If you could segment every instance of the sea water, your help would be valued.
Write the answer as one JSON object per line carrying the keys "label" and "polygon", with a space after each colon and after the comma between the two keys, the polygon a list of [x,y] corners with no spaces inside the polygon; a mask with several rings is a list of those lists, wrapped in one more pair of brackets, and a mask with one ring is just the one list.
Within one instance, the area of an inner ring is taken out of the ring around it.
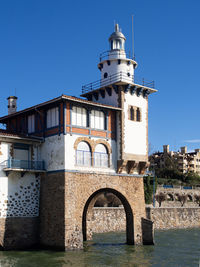
{"label": "sea water", "polygon": [[175,230],[155,231],[155,246],[129,246],[125,244],[125,233],[115,233],[95,234],[92,241],[85,242],[83,251],[58,252],[46,250],[22,251],[0,251],[0,267],[56,267],[75,266],[79,267],[83,266],[87,267],[110,266],[137,267],[156,266],[160,267],[164,266],[169,267],[200,267],[200,229],[189,229],[185,230]]}

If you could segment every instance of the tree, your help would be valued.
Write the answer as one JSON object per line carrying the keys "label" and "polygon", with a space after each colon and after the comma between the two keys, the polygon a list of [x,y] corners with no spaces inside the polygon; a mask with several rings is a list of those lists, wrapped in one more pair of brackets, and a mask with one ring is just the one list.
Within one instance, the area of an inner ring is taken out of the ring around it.
{"label": "tree", "polygon": [[182,202],[181,203],[181,207],[183,207],[187,200],[187,195],[180,195],[179,193],[178,197],[178,201]]}
{"label": "tree", "polygon": [[[153,183],[154,177],[148,176],[144,176],[144,186],[145,202],[147,204],[151,204],[153,199]],[[156,192],[157,184],[157,177],[155,177],[155,190]]]}
{"label": "tree", "polygon": [[200,195],[195,195],[197,194],[194,195],[195,201],[200,207]]}
{"label": "tree", "polygon": [[155,196],[156,201],[159,203],[159,207],[161,207],[162,202],[166,200],[166,195],[165,194],[161,192],[160,194],[159,192],[159,194]]}
{"label": "tree", "polygon": [[109,207],[119,207],[121,204],[122,206],[122,204],[119,198],[113,194],[111,193],[106,193],[105,196],[107,200],[108,206]]}

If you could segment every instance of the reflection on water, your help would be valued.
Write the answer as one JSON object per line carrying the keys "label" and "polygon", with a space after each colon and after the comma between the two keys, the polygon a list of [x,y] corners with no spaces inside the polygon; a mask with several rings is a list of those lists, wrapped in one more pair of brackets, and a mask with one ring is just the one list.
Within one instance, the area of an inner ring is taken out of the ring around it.
{"label": "reflection on water", "polygon": [[89,241],[84,244],[84,250],[80,251],[63,252],[45,251],[22,251],[0,252],[0,267],[49,267],[82,266],[86,267],[111,266],[145,267],[150,266],[163,267],[161,266],[172,267],[183,267],[187,266],[192,267],[199,267],[200,249],[200,229],[191,229],[189,230],[178,230],[156,231],[155,238],[156,243],[155,246],[127,246],[125,243],[125,233],[111,233],[94,235],[93,241]]}

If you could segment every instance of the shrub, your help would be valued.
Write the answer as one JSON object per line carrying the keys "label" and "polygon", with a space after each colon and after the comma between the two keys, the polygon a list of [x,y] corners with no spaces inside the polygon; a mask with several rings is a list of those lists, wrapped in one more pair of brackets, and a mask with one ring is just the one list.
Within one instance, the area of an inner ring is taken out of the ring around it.
{"label": "shrub", "polygon": [[161,207],[162,202],[166,200],[166,198],[167,198],[165,194],[161,192],[160,194],[159,192],[159,194],[155,196],[156,201],[159,203],[159,207]]}

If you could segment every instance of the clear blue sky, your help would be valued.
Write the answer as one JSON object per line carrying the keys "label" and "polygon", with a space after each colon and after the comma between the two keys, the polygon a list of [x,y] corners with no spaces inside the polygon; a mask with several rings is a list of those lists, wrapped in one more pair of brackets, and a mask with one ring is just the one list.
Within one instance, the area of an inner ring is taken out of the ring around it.
{"label": "clear blue sky", "polygon": [[199,71],[200,57],[200,0],[194,0],[128,0],[123,1],[103,0],[99,1],[91,0],[80,1],[60,0],[0,0],[0,116],[7,114],[7,97],[14,94],[16,89],[18,98],[18,110],[34,105],[58,96],[64,94],[79,96],[81,92],[81,85],[100,79],[100,73],[97,67],[100,53],[108,49],[108,38],[113,30],[114,21],[119,23],[123,33],[127,37],[126,46],[127,50],[131,49],[131,15],[134,14],[135,53],[138,64],[136,75],[151,80],[155,80],[157,92],[149,97],[149,141],[151,145],[151,151],[162,150],[162,144],[170,144],[170,149],[179,149],[180,146],[187,145],[189,150],[200,147],[200,125],[199,121],[200,109],[200,75]]}

